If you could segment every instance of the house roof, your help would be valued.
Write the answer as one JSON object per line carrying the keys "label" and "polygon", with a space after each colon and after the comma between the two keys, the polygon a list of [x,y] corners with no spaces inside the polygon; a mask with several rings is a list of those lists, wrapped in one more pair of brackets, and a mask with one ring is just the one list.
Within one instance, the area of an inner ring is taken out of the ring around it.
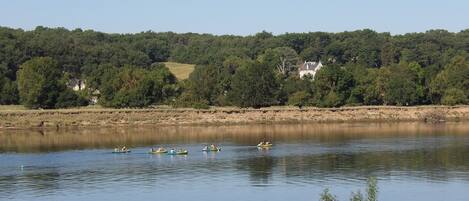
{"label": "house roof", "polygon": [[316,70],[316,68],[320,67],[318,68],[322,67],[322,65],[321,61],[317,62],[304,62],[304,64],[302,64],[299,70]]}

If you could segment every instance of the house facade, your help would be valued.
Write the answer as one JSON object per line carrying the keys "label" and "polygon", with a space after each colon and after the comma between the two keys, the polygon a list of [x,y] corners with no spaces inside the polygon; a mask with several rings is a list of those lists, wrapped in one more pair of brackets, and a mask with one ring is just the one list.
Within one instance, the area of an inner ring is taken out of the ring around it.
{"label": "house facade", "polygon": [[300,66],[299,71],[300,78],[302,78],[307,75],[309,75],[313,77],[313,79],[318,70],[322,68],[323,66],[321,62],[322,61],[316,62],[306,61]]}

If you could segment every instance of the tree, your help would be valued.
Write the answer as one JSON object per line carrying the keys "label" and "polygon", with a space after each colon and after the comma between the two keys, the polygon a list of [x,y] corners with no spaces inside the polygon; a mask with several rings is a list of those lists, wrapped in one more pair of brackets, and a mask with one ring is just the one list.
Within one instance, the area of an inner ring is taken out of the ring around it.
{"label": "tree", "polygon": [[232,90],[229,92],[228,97],[231,102],[235,105],[241,107],[252,107],[257,108],[272,105],[276,103],[276,96],[279,87],[278,82],[271,68],[270,68],[263,63],[255,62],[250,63],[246,64],[236,71],[235,75],[233,77],[231,85]]}
{"label": "tree", "polygon": [[385,89],[384,102],[395,105],[413,105],[418,103],[419,98],[418,75],[411,69],[407,63],[401,63],[400,65],[396,66],[390,68],[390,74],[389,79],[385,85]]}
{"label": "tree", "polygon": [[349,72],[342,68],[336,65],[330,65],[320,69],[315,76],[314,83],[314,87],[315,91],[314,96],[316,106],[330,107],[334,107],[343,105],[350,96],[351,91],[355,84],[352,76]]}
{"label": "tree", "polygon": [[310,98],[308,93],[304,91],[298,91],[300,92],[296,92],[289,96],[288,101],[288,105],[292,105],[300,107],[304,106],[308,104],[309,97]]}
{"label": "tree", "polygon": [[[447,65],[445,67],[436,77],[430,84],[430,92],[433,98],[435,103],[440,103],[447,90],[449,89],[460,89],[467,98],[469,95],[469,63],[464,57],[458,56],[453,58],[451,62]],[[452,92],[454,96],[454,90]]]}
{"label": "tree", "polygon": [[442,99],[442,104],[447,105],[466,104],[467,102],[467,97],[462,90],[453,88],[451,88],[446,90],[444,95]]}
{"label": "tree", "polygon": [[21,99],[21,103],[30,108],[54,108],[59,96],[59,93],[65,89],[65,83],[61,79],[63,75],[61,70],[56,61],[49,57],[38,57],[30,60],[21,65],[20,69],[18,72],[18,82],[19,94]]}
{"label": "tree", "polygon": [[0,104],[17,104],[19,99],[18,93],[17,86],[16,82],[12,81],[8,76],[9,72],[9,70],[6,64],[2,63],[0,65]]}
{"label": "tree", "polygon": [[164,65],[156,65],[149,69],[144,69],[133,66],[126,66],[122,69],[112,68],[104,73],[100,91],[101,93],[100,102],[103,106],[121,108],[126,107],[143,107],[162,102],[170,98],[175,96],[175,85],[176,80],[175,78]]}
{"label": "tree", "polygon": [[206,102],[209,104],[213,104],[216,102],[216,98],[222,93],[218,89],[218,82],[220,79],[220,74],[221,69],[214,65],[197,65],[194,71],[190,74],[188,82],[187,93],[191,93],[192,97],[199,102]]}
{"label": "tree", "polygon": [[286,47],[279,47],[277,48],[265,50],[267,51],[262,55],[260,60],[265,63],[271,67],[276,69],[278,73],[282,74],[283,75],[287,75],[295,69],[299,60],[298,54],[292,48]]}
{"label": "tree", "polygon": [[21,101],[22,104],[29,108],[42,108],[46,109],[55,108],[79,106],[88,104],[88,102],[66,87],[66,82],[67,82],[61,69],[57,62],[53,59],[49,57],[38,57],[30,60],[21,65],[20,69],[18,72],[18,88]]}

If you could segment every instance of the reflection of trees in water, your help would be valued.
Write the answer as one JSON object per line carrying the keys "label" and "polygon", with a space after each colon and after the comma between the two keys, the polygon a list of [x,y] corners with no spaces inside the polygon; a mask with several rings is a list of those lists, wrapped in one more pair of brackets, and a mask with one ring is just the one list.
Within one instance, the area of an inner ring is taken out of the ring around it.
{"label": "reflection of trees in water", "polygon": [[0,176],[0,195],[15,195],[17,190],[22,192],[24,188],[30,191],[39,192],[39,194],[48,194],[54,192],[60,188],[59,182],[62,177],[56,169],[49,169],[46,171],[40,171],[32,173],[27,173],[20,175]]}
{"label": "reflection of trees in water", "polygon": [[469,175],[465,174],[457,174],[457,172],[469,172],[469,147],[446,147],[437,149],[422,149],[393,152],[372,152],[350,153],[330,153],[318,155],[282,157],[279,161],[282,161],[282,166],[286,177],[302,177],[315,180],[328,177],[335,178],[342,178],[346,177],[355,178],[361,178],[365,179],[371,175],[381,175],[383,176],[395,174],[425,179],[445,181],[454,178],[469,180]]}
{"label": "reflection of trees in water", "polygon": [[56,190],[59,189],[59,182],[61,178],[61,176],[56,169],[51,169],[46,172],[42,172],[25,174],[22,179],[23,180],[25,181],[26,186],[37,191],[46,192],[45,194],[47,194],[47,192],[51,192]]}
{"label": "reflection of trees in water", "polygon": [[276,142],[297,142],[312,141],[335,146],[348,143],[352,140],[367,138],[376,139],[389,137],[443,135],[465,135],[469,129],[469,124],[457,123],[438,124],[438,125],[418,123],[388,123],[320,124],[316,124],[258,125],[208,126],[169,126],[115,127],[93,128],[70,128],[42,130],[0,130],[0,152],[8,151],[23,152],[57,151],[71,149],[102,148],[111,148],[118,145],[137,146],[146,146],[162,144],[205,143],[232,143],[246,145],[254,145],[263,139]]}
{"label": "reflection of trees in water", "polygon": [[236,162],[238,171],[239,170],[243,170],[248,172],[251,182],[253,185],[257,185],[268,184],[272,176],[274,170],[273,169],[275,165],[276,162],[273,157],[269,156],[261,156],[263,157],[258,157],[240,160]]}
{"label": "reflection of trees in water", "polygon": [[16,175],[14,176],[10,175],[8,176],[0,176],[0,198],[4,197],[8,197],[11,195],[15,195],[16,193],[18,182],[17,182],[18,180]]}

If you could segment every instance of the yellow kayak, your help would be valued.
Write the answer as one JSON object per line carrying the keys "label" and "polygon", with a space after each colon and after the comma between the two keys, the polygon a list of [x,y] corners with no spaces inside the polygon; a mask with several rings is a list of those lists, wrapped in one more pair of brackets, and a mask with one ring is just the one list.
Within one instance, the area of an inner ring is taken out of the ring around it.
{"label": "yellow kayak", "polygon": [[166,150],[154,150],[156,151],[151,151],[148,153],[153,154],[161,154],[168,153],[168,151]]}
{"label": "yellow kayak", "polygon": [[268,148],[272,147],[273,144],[269,144],[271,143],[267,144],[258,144],[257,147],[262,148]]}

